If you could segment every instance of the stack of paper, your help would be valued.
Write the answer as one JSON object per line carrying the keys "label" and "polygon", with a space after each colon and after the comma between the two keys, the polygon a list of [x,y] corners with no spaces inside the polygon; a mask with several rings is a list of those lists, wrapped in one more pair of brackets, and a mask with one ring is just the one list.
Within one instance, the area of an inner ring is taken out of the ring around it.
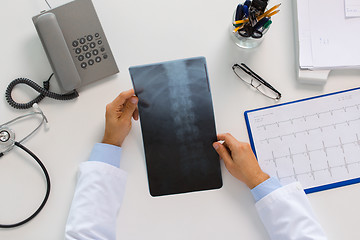
{"label": "stack of paper", "polygon": [[323,69],[346,68],[360,68],[360,62],[360,0],[297,0],[298,41],[299,53],[299,65],[301,69]]}
{"label": "stack of paper", "polygon": [[346,17],[360,17],[360,0],[345,0],[345,11]]}

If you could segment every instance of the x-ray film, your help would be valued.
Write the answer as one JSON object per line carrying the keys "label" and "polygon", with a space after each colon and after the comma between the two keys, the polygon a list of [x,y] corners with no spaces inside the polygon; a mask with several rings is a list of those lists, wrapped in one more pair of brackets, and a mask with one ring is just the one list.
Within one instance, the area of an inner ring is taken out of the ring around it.
{"label": "x-ray film", "polygon": [[139,66],[129,68],[136,95],[139,99],[139,110],[150,192],[151,196],[157,196],[221,188],[222,182],[219,157],[211,145],[216,139],[216,132],[212,101],[207,72],[205,57],[192,58]]}

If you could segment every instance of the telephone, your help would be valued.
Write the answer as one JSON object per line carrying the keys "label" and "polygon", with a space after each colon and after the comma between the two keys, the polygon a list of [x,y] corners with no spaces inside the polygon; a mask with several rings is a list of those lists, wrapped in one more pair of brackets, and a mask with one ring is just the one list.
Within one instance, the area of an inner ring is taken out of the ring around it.
{"label": "telephone", "polygon": [[33,17],[32,19],[37,31],[55,76],[59,84],[62,93],[67,93],[92,82],[114,74],[118,73],[119,71],[107,40],[95,10],[91,0],[75,0],[64,5],[51,9]]}

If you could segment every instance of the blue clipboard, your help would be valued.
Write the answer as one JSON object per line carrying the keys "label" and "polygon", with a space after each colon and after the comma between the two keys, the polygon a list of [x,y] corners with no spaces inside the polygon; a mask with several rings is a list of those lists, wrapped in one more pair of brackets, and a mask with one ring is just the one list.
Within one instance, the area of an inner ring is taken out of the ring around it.
{"label": "blue clipboard", "polygon": [[[360,90],[359,86],[358,88],[356,88],[340,91],[322,95],[307,98],[293,101],[279,104],[261,108],[245,111],[244,114],[247,129],[251,147],[256,157],[258,157],[257,150],[255,146],[254,135],[253,130],[251,127],[249,116],[252,113],[257,112],[268,109],[278,108],[283,106],[290,105],[297,103],[307,102],[311,102],[317,99],[325,98],[330,97],[335,95],[339,95],[354,92]],[[359,183],[360,181],[360,174],[359,177],[354,178],[342,181],[334,182],[336,183],[322,184],[324,185],[314,187],[306,188],[304,190],[306,194],[312,193],[316,192],[330,189],[344,186]],[[359,102],[358,106],[359,104],[360,106],[360,100]],[[360,95],[360,91],[359,92],[359,97]]]}

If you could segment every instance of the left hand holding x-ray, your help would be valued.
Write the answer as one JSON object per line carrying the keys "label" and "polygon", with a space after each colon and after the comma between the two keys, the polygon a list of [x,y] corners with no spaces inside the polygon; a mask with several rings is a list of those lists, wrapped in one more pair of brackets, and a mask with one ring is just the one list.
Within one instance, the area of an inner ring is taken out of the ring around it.
{"label": "left hand holding x-ray", "polygon": [[110,144],[121,147],[122,144],[125,138],[128,134],[131,128],[131,118],[134,118],[134,120],[138,120],[139,115],[137,106],[138,98],[134,94],[134,90],[130,89],[119,94],[118,97],[106,106],[106,120],[105,131],[102,143]]}

